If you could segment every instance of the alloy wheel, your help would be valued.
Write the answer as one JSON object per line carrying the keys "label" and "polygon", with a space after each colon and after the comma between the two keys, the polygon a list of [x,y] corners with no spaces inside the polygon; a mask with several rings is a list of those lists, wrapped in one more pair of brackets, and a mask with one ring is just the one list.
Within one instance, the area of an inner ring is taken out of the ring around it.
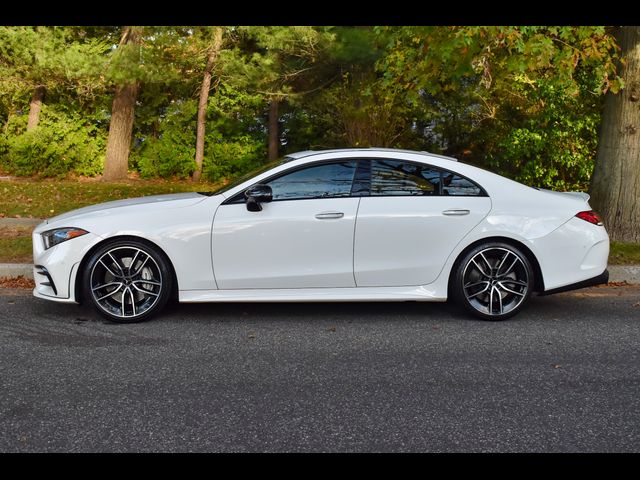
{"label": "alloy wheel", "polygon": [[143,315],[155,306],[161,297],[163,290],[163,279],[161,270],[158,264],[151,254],[140,248],[132,246],[118,246],[108,250],[100,256],[94,264],[90,274],[90,290],[96,305],[110,316],[125,320],[132,320]]}
{"label": "alloy wheel", "polygon": [[530,288],[530,278],[529,271],[522,257],[512,250],[501,247],[488,247],[480,251],[471,257],[466,264],[462,276],[463,292],[468,304],[481,314],[498,317],[507,315],[515,310],[528,298]]}

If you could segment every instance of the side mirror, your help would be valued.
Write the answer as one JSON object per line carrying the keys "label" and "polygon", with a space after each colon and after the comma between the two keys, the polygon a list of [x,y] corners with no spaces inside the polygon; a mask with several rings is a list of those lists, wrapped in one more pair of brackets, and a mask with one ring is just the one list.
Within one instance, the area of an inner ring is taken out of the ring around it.
{"label": "side mirror", "polygon": [[251,187],[245,191],[246,205],[248,211],[261,211],[262,207],[259,203],[267,203],[272,201],[272,190],[270,186],[262,184],[258,184]]}

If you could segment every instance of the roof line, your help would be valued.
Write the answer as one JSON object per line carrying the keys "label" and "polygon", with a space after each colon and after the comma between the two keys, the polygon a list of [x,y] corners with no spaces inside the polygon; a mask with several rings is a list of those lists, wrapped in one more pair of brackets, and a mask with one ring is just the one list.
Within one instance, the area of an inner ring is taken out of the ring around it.
{"label": "roof line", "polygon": [[309,150],[296,152],[286,155],[287,156],[294,159],[298,159],[321,154],[345,152],[384,152],[407,153],[435,157],[457,162],[456,158],[433,153],[425,151],[418,151],[403,149],[398,149],[378,147],[370,147],[368,148],[351,148],[337,149],[315,150]]}

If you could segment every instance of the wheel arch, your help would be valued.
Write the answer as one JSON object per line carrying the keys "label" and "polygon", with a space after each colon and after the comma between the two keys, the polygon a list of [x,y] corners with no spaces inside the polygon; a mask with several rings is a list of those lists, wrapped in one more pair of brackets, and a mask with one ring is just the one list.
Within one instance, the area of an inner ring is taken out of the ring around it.
{"label": "wheel arch", "polygon": [[453,277],[459,263],[466,254],[472,249],[481,244],[489,242],[499,242],[511,245],[519,249],[525,254],[531,265],[534,272],[534,292],[544,292],[544,280],[541,268],[538,259],[529,247],[525,244],[513,238],[501,236],[492,236],[479,239],[466,246],[457,256],[449,272],[449,277],[447,287],[447,297],[451,299],[451,292]]}
{"label": "wheel arch", "polygon": [[82,304],[84,300],[83,295],[82,280],[83,272],[86,267],[88,261],[96,250],[108,243],[113,241],[130,240],[134,240],[147,245],[158,251],[165,259],[170,269],[172,276],[172,290],[170,300],[178,300],[178,281],[175,269],[173,263],[162,247],[150,240],[145,238],[133,235],[119,235],[103,239],[88,250],[83,257],[79,265],[76,275],[74,289],[75,301]]}

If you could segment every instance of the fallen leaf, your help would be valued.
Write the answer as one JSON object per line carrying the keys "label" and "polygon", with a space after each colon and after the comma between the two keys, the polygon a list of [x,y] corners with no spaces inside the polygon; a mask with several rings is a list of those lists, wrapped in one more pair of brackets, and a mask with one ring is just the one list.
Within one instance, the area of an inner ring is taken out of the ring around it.
{"label": "fallen leaf", "polygon": [[19,276],[15,278],[7,277],[0,277],[0,288],[27,288],[31,289],[35,287],[35,282],[31,279],[26,278],[23,276]]}
{"label": "fallen leaf", "polygon": [[332,327],[330,327],[325,330],[329,332],[334,332],[336,331],[336,327],[334,326]]}
{"label": "fallen leaf", "polygon": [[554,369],[558,369],[561,368],[561,365],[557,364],[553,364],[551,365]]}
{"label": "fallen leaf", "polygon": [[640,302],[637,302],[632,305],[634,307],[640,307]]}

